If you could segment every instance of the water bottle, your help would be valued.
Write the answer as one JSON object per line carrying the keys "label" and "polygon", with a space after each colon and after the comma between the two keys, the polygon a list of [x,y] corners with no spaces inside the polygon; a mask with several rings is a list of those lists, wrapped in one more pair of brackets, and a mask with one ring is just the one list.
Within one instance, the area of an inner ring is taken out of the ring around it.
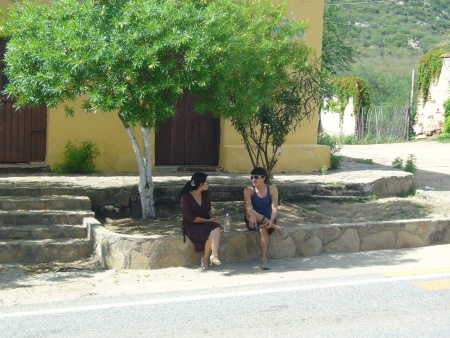
{"label": "water bottle", "polygon": [[231,218],[228,213],[227,213],[225,217],[224,230],[224,232],[230,232],[231,228]]}

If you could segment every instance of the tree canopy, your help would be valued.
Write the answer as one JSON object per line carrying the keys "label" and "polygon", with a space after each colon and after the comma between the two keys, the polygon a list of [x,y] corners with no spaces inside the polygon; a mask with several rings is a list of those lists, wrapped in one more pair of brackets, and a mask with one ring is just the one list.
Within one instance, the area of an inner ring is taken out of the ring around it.
{"label": "tree canopy", "polygon": [[[274,88],[288,82],[290,72],[304,66],[310,49],[292,40],[306,26],[302,21],[284,21],[285,7],[275,5],[269,0],[238,1],[230,0],[213,1],[201,0],[54,0],[49,3],[25,1],[13,4],[3,31],[9,40],[5,57],[5,72],[9,79],[4,93],[16,99],[17,106],[46,104],[49,108],[64,104],[67,116],[75,113],[70,103],[81,96],[84,100],[83,107],[87,112],[117,111],[130,138],[139,166],[140,175],[139,190],[141,197],[144,217],[154,216],[151,165],[151,146],[149,129],[155,127],[160,122],[176,114],[175,104],[186,88],[200,97],[199,109],[229,118],[237,117],[242,121],[249,121],[261,107],[273,107]],[[141,150],[131,126],[141,126],[144,140]]]}

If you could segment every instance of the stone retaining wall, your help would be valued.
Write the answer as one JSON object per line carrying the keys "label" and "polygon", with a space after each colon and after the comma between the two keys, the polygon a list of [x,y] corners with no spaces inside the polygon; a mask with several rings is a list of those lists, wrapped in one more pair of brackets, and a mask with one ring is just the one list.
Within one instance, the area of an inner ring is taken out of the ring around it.
{"label": "stone retaining wall", "polygon": [[[276,232],[270,236],[269,258],[275,259],[288,258],[298,256],[314,256],[326,253],[345,253],[374,250],[417,247],[440,244],[450,244],[450,219],[414,219],[355,224],[324,225],[292,227],[287,229],[291,235],[288,239],[282,240]],[[106,229],[94,218],[86,218],[83,223],[88,226],[90,237],[94,250],[94,255],[101,265],[106,268],[125,269],[154,269],[185,266],[196,266],[200,264],[201,254],[195,252],[192,244],[187,237],[184,244],[181,236],[163,236],[159,235],[151,236],[125,235],[114,233]],[[258,233],[241,230],[236,230],[222,234],[219,254],[223,263],[229,263],[242,262],[259,258],[260,253]]]}

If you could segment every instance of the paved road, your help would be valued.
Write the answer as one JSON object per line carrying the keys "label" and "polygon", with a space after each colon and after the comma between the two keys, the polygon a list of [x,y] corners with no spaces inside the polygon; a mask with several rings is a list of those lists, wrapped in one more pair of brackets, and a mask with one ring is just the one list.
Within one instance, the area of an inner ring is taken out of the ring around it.
{"label": "paved road", "polygon": [[140,336],[161,337],[245,336],[328,337],[447,337],[450,330],[450,244],[416,249],[392,250],[341,255],[333,255],[277,261],[270,273],[262,272],[252,263],[226,266],[203,273],[196,269],[179,268],[149,271],[100,271],[85,275],[79,271],[68,273],[48,273],[45,282],[43,275],[17,281],[16,288],[20,284],[34,290],[33,294],[22,294],[16,305],[3,304],[0,308],[0,326],[7,337],[136,337]]}

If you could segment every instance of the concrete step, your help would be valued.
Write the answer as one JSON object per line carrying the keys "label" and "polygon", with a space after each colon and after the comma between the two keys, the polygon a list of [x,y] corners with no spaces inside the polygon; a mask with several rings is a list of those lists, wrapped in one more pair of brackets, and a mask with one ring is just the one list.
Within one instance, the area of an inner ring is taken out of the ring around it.
{"label": "concrete step", "polygon": [[6,225],[0,226],[0,240],[23,240],[44,239],[77,238],[87,238],[87,227],[79,225],[51,224],[53,225]]}
{"label": "concrete step", "polygon": [[44,239],[42,240],[8,240],[0,241],[0,264],[9,263],[37,263],[60,262],[69,262],[90,257],[93,251],[91,242],[87,239]]}
{"label": "concrete step", "polygon": [[49,166],[44,163],[33,163],[29,164],[21,163],[4,163],[0,164],[0,174],[22,174],[45,173],[50,173],[51,171]]}
{"label": "concrete step", "polygon": [[91,210],[91,202],[89,198],[85,196],[52,195],[54,196],[42,196],[38,197],[22,196],[0,196],[0,210]]}
{"label": "concrete step", "polygon": [[11,210],[1,211],[0,212],[0,225],[22,225],[45,224],[73,224],[71,225],[83,224],[83,217],[94,217],[95,213],[91,211],[61,210],[28,210],[30,211],[20,210],[15,211]]}

